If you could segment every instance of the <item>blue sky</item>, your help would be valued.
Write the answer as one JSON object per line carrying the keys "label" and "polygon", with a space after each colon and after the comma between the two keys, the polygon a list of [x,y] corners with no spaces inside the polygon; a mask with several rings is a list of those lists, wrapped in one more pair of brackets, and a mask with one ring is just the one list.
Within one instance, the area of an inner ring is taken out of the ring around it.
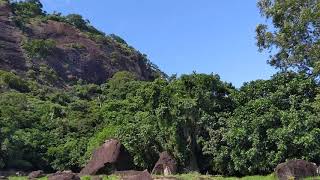
{"label": "blue sky", "polygon": [[91,22],[92,25],[107,33],[113,33],[120,36],[137,49],[145,54],[167,74],[187,74],[195,71],[199,73],[215,73],[219,74],[222,80],[232,82],[237,88],[245,82],[258,79],[267,79],[277,71],[266,63],[268,54],[264,53],[259,53],[255,44],[255,28],[258,23],[265,23],[264,19],[260,17],[258,8],[256,6],[256,0],[247,0],[243,1],[235,0],[231,1],[217,0],[41,0],[47,12],[59,11],[64,14],[75,13],[80,14]]}

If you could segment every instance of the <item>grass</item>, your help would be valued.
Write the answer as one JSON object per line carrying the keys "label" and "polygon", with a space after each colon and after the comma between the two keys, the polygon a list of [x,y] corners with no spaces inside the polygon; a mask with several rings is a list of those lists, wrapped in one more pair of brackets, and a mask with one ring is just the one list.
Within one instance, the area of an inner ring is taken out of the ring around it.
{"label": "grass", "polygon": [[[119,180],[120,178],[116,176],[111,175],[109,176],[103,176],[103,180]],[[28,177],[9,177],[9,180],[28,180]],[[89,176],[85,176],[81,177],[81,180],[91,180],[91,177]],[[46,177],[42,177],[44,178],[39,178],[39,180],[45,180],[49,179]]]}
{"label": "grass", "polygon": [[305,178],[305,180],[320,180],[320,176],[316,177]]}
{"label": "grass", "polygon": [[[233,177],[229,177],[215,176],[203,175],[196,173],[192,173],[188,174],[183,174],[171,176],[169,177],[173,177],[180,180],[195,180],[199,179],[212,180],[276,180],[275,176],[273,174],[266,176],[248,176],[241,178]],[[154,176],[157,178],[161,178],[161,176]]]}
{"label": "grass", "polygon": [[[196,180],[200,179],[207,180],[277,180],[276,176],[273,174],[272,174],[265,176],[248,176],[240,178],[236,177],[229,177],[215,176],[211,176],[203,175],[196,173],[193,173],[189,174],[185,174],[170,176],[171,177],[177,178],[179,180]],[[311,178],[307,178],[304,180],[320,180],[320,177],[312,177]],[[159,178],[162,176],[154,176]]]}
{"label": "grass", "polygon": [[[248,176],[240,178],[236,177],[231,177],[213,176],[203,175],[196,173],[191,173],[189,174],[183,174],[171,176],[167,176],[169,177],[173,177],[178,179],[179,180],[196,180],[200,179],[209,180],[277,180],[277,179],[274,174],[271,174],[267,176]],[[117,176],[110,175],[112,176],[103,176],[103,180],[119,180],[121,179]],[[28,178],[26,177],[9,177],[9,180],[28,180]],[[312,177],[311,178],[307,178],[304,180],[320,180],[320,177]],[[80,180],[91,180],[90,176],[84,176],[80,178],[82,179]],[[45,178],[41,178],[38,180],[47,180],[47,177],[43,177]],[[164,176],[162,176],[153,176],[156,178],[160,178]]]}

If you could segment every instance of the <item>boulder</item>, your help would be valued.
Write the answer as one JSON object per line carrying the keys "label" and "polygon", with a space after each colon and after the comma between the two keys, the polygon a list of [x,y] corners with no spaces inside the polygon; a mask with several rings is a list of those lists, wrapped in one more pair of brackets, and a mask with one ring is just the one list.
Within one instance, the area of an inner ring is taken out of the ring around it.
{"label": "boulder", "polygon": [[29,172],[28,179],[33,179],[40,178],[45,176],[43,171],[41,170],[37,170],[39,171],[34,171],[30,173]]}
{"label": "boulder", "polygon": [[112,139],[111,140],[107,140],[103,145],[96,150],[94,152],[91,159],[85,167],[81,170],[80,175],[86,175],[107,174],[111,174],[112,172],[117,170],[120,171],[128,170],[133,168],[133,162],[132,158],[128,152],[125,148],[118,140]]}
{"label": "boulder", "polygon": [[80,180],[80,177],[74,173],[70,172],[72,173],[68,172],[58,172],[54,174],[48,176],[48,180]]}
{"label": "boulder", "polygon": [[152,174],[168,175],[176,174],[177,168],[177,164],[174,158],[167,152],[162,152],[159,159],[155,165],[153,169]]}
{"label": "boulder", "polygon": [[279,180],[285,180],[294,178],[295,179],[300,179],[306,177],[312,177],[317,175],[317,168],[316,164],[303,160],[289,160],[289,161],[279,164],[275,169],[276,176],[277,176]]}

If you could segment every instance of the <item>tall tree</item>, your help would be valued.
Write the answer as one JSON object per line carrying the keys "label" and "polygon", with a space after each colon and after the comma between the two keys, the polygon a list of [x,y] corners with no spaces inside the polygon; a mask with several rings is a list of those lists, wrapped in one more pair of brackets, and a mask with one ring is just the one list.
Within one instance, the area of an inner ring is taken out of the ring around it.
{"label": "tall tree", "polygon": [[256,32],[257,44],[260,51],[268,50],[271,55],[268,63],[283,70],[292,69],[305,71],[309,73],[318,74],[320,73],[320,55],[319,51],[320,49],[320,2],[317,0],[259,0],[258,5],[262,16],[266,17],[267,20],[271,20],[270,25],[264,24],[258,25]]}

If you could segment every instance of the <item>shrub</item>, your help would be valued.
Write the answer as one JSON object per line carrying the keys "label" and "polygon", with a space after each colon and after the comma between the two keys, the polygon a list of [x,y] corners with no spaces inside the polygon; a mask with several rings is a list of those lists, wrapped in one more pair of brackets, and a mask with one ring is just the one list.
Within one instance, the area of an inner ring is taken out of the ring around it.
{"label": "shrub", "polygon": [[12,7],[15,14],[24,18],[32,18],[40,15],[44,15],[44,11],[43,13],[42,8],[43,7],[40,1],[38,0],[26,0],[24,1],[20,1],[12,3]]}
{"label": "shrub", "polygon": [[31,40],[27,40],[23,42],[22,47],[26,52],[29,58],[45,58],[52,53],[52,52],[56,46],[56,42],[50,39],[46,40],[40,39],[35,39]]}
{"label": "shrub", "polygon": [[114,34],[110,34],[109,36],[114,40],[119,43],[123,44],[128,45],[126,41],[120,37]]}
{"label": "shrub", "polygon": [[116,138],[116,132],[121,128],[114,125],[109,125],[105,127],[100,131],[95,134],[94,135],[94,136],[90,138],[87,145],[87,149],[85,154],[83,158],[83,163],[84,163],[88,160],[89,160],[91,156],[95,149],[96,149],[104,143],[107,139]]}
{"label": "shrub", "polygon": [[0,80],[1,78],[3,82],[8,85],[9,88],[14,89],[20,92],[29,92],[30,90],[27,84],[20,78],[12,73],[3,71],[0,71]]}
{"label": "shrub", "polygon": [[77,14],[70,14],[65,17],[66,18],[66,22],[74,26],[80,30],[86,32],[87,32],[98,35],[103,35],[105,34],[101,32],[92,26],[91,26],[89,21],[88,20],[84,20],[82,16]]}
{"label": "shrub", "polygon": [[71,43],[65,46],[71,48],[72,48],[76,50],[85,50],[86,48],[86,46],[80,43]]}

